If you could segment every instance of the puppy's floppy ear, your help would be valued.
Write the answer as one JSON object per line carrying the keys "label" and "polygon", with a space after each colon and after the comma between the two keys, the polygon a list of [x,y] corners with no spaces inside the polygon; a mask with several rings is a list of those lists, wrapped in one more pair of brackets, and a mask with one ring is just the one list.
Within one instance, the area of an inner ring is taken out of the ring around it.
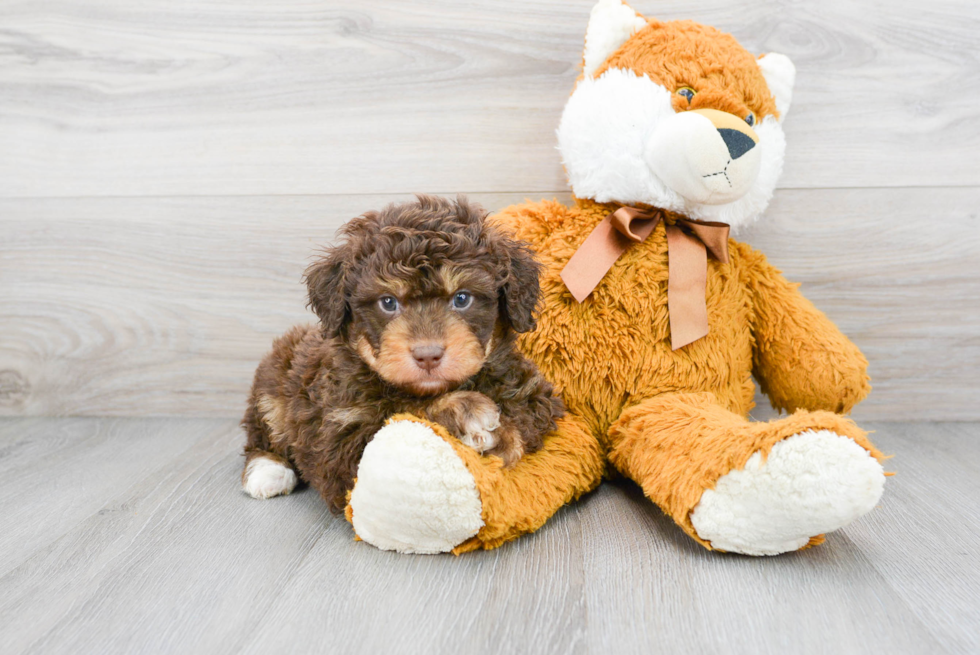
{"label": "puppy's floppy ear", "polygon": [[304,275],[308,290],[308,307],[312,309],[320,319],[322,332],[326,338],[338,337],[349,316],[349,308],[344,287],[348,265],[347,246],[339,246],[327,251],[326,255],[316,261],[307,268]]}
{"label": "puppy's floppy ear", "polygon": [[500,293],[501,311],[516,332],[528,332],[536,328],[535,312],[541,297],[539,278],[540,264],[534,259],[532,251],[524,244],[504,237],[500,243],[509,260],[507,276]]}

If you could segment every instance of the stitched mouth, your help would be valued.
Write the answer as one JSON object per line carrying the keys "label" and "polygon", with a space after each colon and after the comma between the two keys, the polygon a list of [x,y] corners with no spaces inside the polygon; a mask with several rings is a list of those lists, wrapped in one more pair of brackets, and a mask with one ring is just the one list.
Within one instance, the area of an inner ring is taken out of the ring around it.
{"label": "stitched mouth", "polygon": [[726,164],[723,170],[711,174],[703,175],[702,178],[710,178],[719,176],[723,176],[730,188],[734,188],[731,181],[727,174],[727,169],[733,160],[729,159]]}

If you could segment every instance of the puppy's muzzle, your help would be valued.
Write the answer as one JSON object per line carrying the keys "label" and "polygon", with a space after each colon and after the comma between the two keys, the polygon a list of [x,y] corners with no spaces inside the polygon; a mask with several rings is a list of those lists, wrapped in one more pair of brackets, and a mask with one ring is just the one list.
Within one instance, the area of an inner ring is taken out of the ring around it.
{"label": "puppy's muzzle", "polygon": [[444,346],[437,344],[426,344],[412,347],[411,352],[413,358],[417,366],[423,370],[427,371],[431,371],[439,367],[443,359],[446,350]]}

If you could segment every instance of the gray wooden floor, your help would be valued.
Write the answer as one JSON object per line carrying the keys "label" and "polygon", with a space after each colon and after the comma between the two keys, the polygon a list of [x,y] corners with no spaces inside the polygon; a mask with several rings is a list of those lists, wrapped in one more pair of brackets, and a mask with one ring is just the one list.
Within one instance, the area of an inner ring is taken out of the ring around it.
{"label": "gray wooden floor", "polygon": [[0,420],[0,631],[4,653],[441,653],[823,653],[976,653],[980,647],[980,573],[976,564],[980,516],[980,423],[873,424],[881,447],[898,455],[880,508],[815,549],[772,559],[707,553],[685,537],[628,482],[610,484],[564,510],[538,533],[494,551],[460,556],[401,556],[353,541],[350,528],[308,490],[264,503],[250,499],[238,489],[241,433],[229,419],[22,418]]}

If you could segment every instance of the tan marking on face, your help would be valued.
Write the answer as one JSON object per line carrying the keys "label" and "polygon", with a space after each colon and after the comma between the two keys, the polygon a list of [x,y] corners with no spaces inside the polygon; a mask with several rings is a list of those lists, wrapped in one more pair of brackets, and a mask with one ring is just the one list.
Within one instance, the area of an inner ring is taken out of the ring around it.
{"label": "tan marking on face", "polygon": [[409,345],[409,324],[403,314],[389,322],[382,332],[379,349],[375,357],[372,349],[370,358],[366,357],[362,350],[371,350],[366,338],[362,337],[361,342],[366,348],[359,349],[359,353],[365,360],[381,377],[390,382],[396,383],[405,377],[405,369],[410,370],[407,364],[415,365],[411,357]]}
{"label": "tan marking on face", "polygon": [[410,290],[410,284],[404,280],[398,279],[391,279],[379,278],[373,281],[381,291],[390,293],[398,297],[402,297],[408,294]]}
{"label": "tan marking on face", "polygon": [[263,395],[258,398],[256,405],[261,415],[263,421],[268,427],[270,431],[270,443],[277,444],[287,440],[286,428],[287,430],[286,415],[287,415],[285,403],[282,399],[277,399],[267,395]]}
{"label": "tan marking on face", "polygon": [[378,371],[378,363],[373,348],[366,336],[362,335],[357,341],[356,346],[356,350],[358,354],[372,370]]}
{"label": "tan marking on face", "polygon": [[436,273],[442,287],[447,295],[454,294],[462,288],[463,284],[463,269],[452,266],[443,265]]}
{"label": "tan marking on face", "polygon": [[495,293],[495,286],[492,275],[486,271],[470,267],[447,264],[439,268],[436,273],[439,283],[447,297],[451,299],[454,294],[462,290],[466,290],[477,295],[491,295]]}
{"label": "tan marking on face", "polygon": [[473,333],[464,320],[451,314],[447,322],[445,346],[446,344],[446,352],[444,364],[439,368],[445,368],[444,376],[461,382],[476,374],[482,367],[486,357],[477,337]]}
{"label": "tan marking on face", "polygon": [[[432,395],[444,392],[460,384],[480,370],[486,357],[478,339],[463,320],[453,314],[447,316],[442,334],[432,334],[430,329],[425,339],[413,338],[410,322],[403,313],[388,323],[381,336],[379,351],[375,354],[366,337],[358,339],[357,351],[364,361],[387,382],[406,389],[418,395]],[[445,350],[440,366],[426,372],[418,366],[412,356],[412,347],[431,343],[442,345]]]}

